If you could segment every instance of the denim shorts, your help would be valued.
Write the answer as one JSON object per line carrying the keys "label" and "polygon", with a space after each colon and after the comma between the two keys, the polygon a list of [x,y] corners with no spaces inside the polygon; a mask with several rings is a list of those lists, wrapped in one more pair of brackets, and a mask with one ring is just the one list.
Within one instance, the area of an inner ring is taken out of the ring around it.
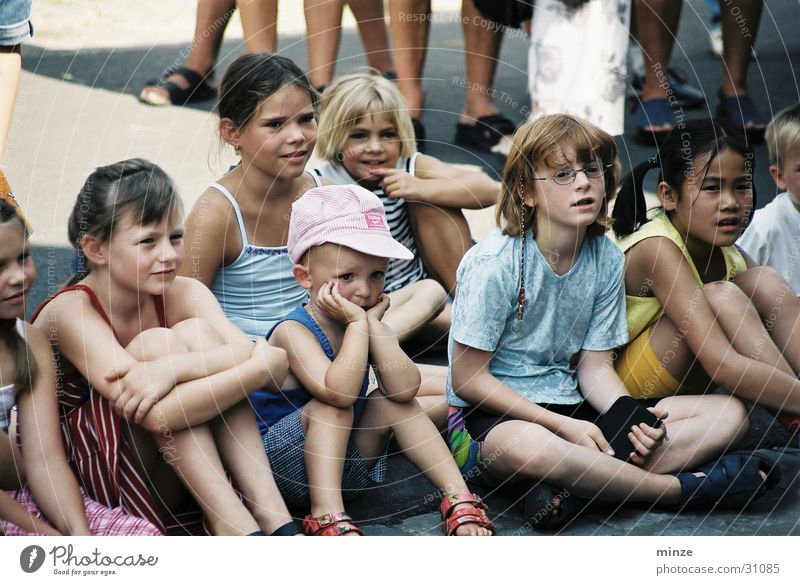
{"label": "denim shorts", "polygon": [[14,46],[18,45],[29,38],[33,35],[33,27],[30,19],[32,0],[0,0],[0,46]]}

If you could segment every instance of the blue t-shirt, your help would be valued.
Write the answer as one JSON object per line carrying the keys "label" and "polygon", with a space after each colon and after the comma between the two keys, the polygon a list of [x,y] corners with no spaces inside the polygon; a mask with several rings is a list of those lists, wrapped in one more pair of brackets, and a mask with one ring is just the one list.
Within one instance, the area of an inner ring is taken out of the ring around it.
{"label": "blue t-shirt", "polygon": [[575,404],[582,400],[575,373],[578,354],[581,350],[603,351],[621,346],[628,342],[624,290],[624,257],[612,241],[605,237],[586,237],[579,256],[571,269],[563,275],[556,275],[532,237],[526,237],[526,264],[525,277],[526,299],[524,320],[517,320],[517,302],[520,272],[520,238],[505,236],[497,229],[465,254],[457,272],[457,290],[453,306],[449,345],[450,367],[447,384],[447,397],[450,404],[463,407],[470,405],[455,395],[452,386],[453,342],[492,353],[489,369],[492,375],[530,401],[538,403]]}

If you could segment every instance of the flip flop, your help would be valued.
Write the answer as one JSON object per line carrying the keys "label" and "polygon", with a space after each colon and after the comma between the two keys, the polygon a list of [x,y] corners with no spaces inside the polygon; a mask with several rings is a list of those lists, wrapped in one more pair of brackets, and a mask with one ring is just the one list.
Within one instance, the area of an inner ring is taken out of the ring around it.
{"label": "flip flop", "polygon": [[[149,80],[138,96],[142,103],[155,106],[172,105],[181,106],[191,103],[208,101],[215,98],[217,93],[216,88],[210,85],[207,78],[186,67],[179,67],[166,71],[159,79]],[[168,102],[146,96],[148,88],[165,88],[169,97]],[[187,88],[182,88],[172,81],[168,81],[169,77],[176,74],[181,75],[188,83]]]}
{"label": "flip flop", "polygon": [[[640,102],[636,111],[636,131],[634,137],[635,141],[642,144],[659,146],[675,124],[674,116],[667,99],[663,99],[659,98]],[[651,128],[657,126],[667,125],[671,126],[670,130],[652,130]]]}
{"label": "flip flop", "polygon": [[720,93],[716,114],[717,120],[729,131],[745,135],[749,143],[763,143],[766,125],[752,98],[749,94],[743,94],[731,97],[727,97]]}
{"label": "flip flop", "polygon": [[473,125],[458,122],[456,126],[455,143],[474,148],[486,152],[496,152],[495,148],[504,138],[508,138],[516,131],[516,125],[507,117],[500,113],[479,117]]}

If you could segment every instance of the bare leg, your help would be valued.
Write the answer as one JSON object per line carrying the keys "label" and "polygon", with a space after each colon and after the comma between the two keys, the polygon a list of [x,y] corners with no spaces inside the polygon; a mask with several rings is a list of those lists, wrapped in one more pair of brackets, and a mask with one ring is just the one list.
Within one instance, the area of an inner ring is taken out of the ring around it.
{"label": "bare leg", "polygon": [[423,327],[442,311],[445,305],[446,295],[440,284],[430,279],[425,279],[414,283],[389,294],[391,301],[390,307],[382,320],[398,335],[398,340],[402,343],[413,337]]}
{"label": "bare leg", "polygon": [[464,107],[459,122],[471,125],[480,117],[497,113],[497,108],[490,93],[484,88],[492,88],[494,84],[495,71],[502,38],[502,30],[497,27],[485,26],[481,17],[472,0],[462,0],[462,26],[465,44],[466,74],[468,85]]}
{"label": "bare leg", "polygon": [[[193,43],[185,65],[189,69],[202,76],[209,76],[216,63],[222,43],[224,32],[235,6],[235,0],[198,0]],[[145,86],[140,95],[140,99],[154,105],[170,104],[168,91],[164,88],[155,86]],[[183,75],[176,73],[169,76],[166,80],[174,83],[179,87],[185,89],[189,87],[189,82]]]}
{"label": "bare leg", "polygon": [[372,0],[348,0],[348,4],[357,22],[360,36],[369,65],[383,73],[394,72],[394,67],[386,24],[384,18],[384,9],[383,2],[376,2]]}
{"label": "bare leg", "polygon": [[742,289],[735,285],[720,282],[707,285],[703,289],[706,297],[715,313],[717,320],[736,351],[771,366],[793,377],[795,373],[767,331],[759,314]]}
{"label": "bare leg", "polygon": [[448,406],[445,395],[446,381],[448,372],[446,366],[439,366],[427,364],[416,364],[421,374],[421,382],[416,400],[440,432],[446,431],[447,425],[447,416]]}
{"label": "bare leg", "polygon": [[309,73],[312,85],[317,88],[327,85],[333,78],[341,35],[341,23],[343,11],[344,0],[304,0],[304,11],[307,28],[307,36]]}
{"label": "bare leg", "polygon": [[3,88],[0,92],[0,159],[2,159],[5,144],[12,121],[12,115],[20,80],[21,66],[20,49],[18,45],[13,47],[0,46],[0,88]]}
{"label": "bare leg", "polygon": [[565,487],[581,497],[613,501],[633,501],[657,503],[667,505],[679,503],[681,495],[680,483],[676,477],[651,473],[594,450],[567,442],[539,425],[521,421],[510,421],[501,424],[490,431],[485,440],[483,450],[498,455],[489,464],[488,470],[498,478],[520,480],[526,478],[543,479],[555,485]]}
{"label": "bare leg", "polygon": [[394,60],[398,77],[398,86],[406,101],[411,118],[421,119],[424,102],[424,96],[421,83],[428,43],[429,29],[431,11],[430,0],[388,0],[391,19],[390,26]]}
{"label": "bare leg", "polygon": [[465,253],[472,245],[471,232],[461,209],[444,208],[426,204],[410,204],[408,208],[417,246],[429,274],[444,286],[449,295],[455,294],[456,271]]}
{"label": "bare leg", "polygon": [[235,481],[248,506],[262,531],[269,535],[280,527],[292,521],[291,517],[273,477],[251,406],[246,400],[227,410],[224,415],[211,423],[212,431],[224,465]]}
{"label": "bare leg", "polygon": [[236,0],[236,4],[240,12],[246,50],[250,53],[256,53],[275,52],[277,47],[277,0]]}
{"label": "bare leg", "polygon": [[665,398],[658,403],[657,408],[667,411],[669,415],[665,422],[669,440],[653,453],[643,468],[651,472],[662,474],[694,469],[699,465],[709,461],[735,446],[748,430],[748,415],[743,403],[734,397],[722,395],[702,395],[700,396],[680,396]]}
{"label": "bare leg", "polygon": [[240,535],[252,533],[261,528],[228,481],[225,469],[219,455],[214,437],[207,425],[200,425],[181,431],[175,432],[168,436],[156,433],[156,439],[162,450],[171,450],[175,455],[169,462],[202,509],[214,535]]}
{"label": "bare leg", "polygon": [[[392,433],[405,456],[426,475],[431,482],[446,495],[454,495],[470,493],[447,447],[433,424],[415,401],[400,403],[394,402],[383,396],[379,396],[367,402],[357,428],[353,431],[355,443],[367,465],[374,465],[375,460],[382,455],[385,450]],[[489,531],[474,524],[465,524],[457,529],[457,535],[488,535]]]}
{"label": "bare leg", "polygon": [[[633,5],[634,36],[641,46],[645,64],[645,82],[642,94],[642,101],[667,98],[666,78],[672,49],[677,31],[682,3],[671,0],[636,0]],[[668,124],[644,127],[645,131],[669,131],[672,126]]]}
{"label": "bare leg", "polygon": [[341,491],[344,463],[348,443],[352,428],[353,418],[352,408],[342,409],[316,400],[312,400],[303,407],[302,420],[305,432],[305,463],[309,486],[311,505],[311,513],[315,518],[330,513],[339,513],[345,509]]}
{"label": "bare leg", "polygon": [[751,53],[759,26],[763,5],[762,0],[734,0],[721,7],[721,14],[723,37],[723,51],[721,83],[721,89],[724,95],[730,97],[747,93],[747,72],[751,57]]}
{"label": "bare leg", "polygon": [[735,282],[754,305],[779,351],[792,368],[795,374],[800,374],[800,301],[780,274],[768,267],[755,267],[736,277]]}

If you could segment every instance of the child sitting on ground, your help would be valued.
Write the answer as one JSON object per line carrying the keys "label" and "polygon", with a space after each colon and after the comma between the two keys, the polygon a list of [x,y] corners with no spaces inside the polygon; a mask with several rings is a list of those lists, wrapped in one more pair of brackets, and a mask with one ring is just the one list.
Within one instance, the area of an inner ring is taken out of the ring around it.
{"label": "child sitting on ground", "polygon": [[280,392],[257,392],[258,413],[265,446],[281,492],[289,505],[311,505],[303,524],[307,535],[339,535],[363,533],[344,512],[343,490],[357,490],[384,479],[388,443],[393,434],[401,450],[445,494],[440,508],[445,533],[460,535],[490,535],[494,530],[479,499],[470,493],[438,432],[414,399],[420,383],[420,372],[400,347],[395,333],[381,321],[391,302],[383,290],[389,258],[411,259],[411,252],[391,237],[382,205],[376,195],[356,185],[330,186],[311,189],[293,204],[288,236],[288,248],[295,278],[310,295],[310,303],[299,306],[277,325],[269,337],[272,344],[287,351],[291,373]]}
{"label": "child sitting on ground", "polygon": [[[461,209],[486,207],[495,204],[499,191],[499,183],[482,172],[454,166],[415,151],[414,131],[403,98],[396,85],[377,74],[362,72],[339,77],[326,89],[322,99],[318,139],[315,154],[327,162],[312,171],[313,175],[337,184],[356,183],[374,192],[384,204],[391,234],[413,252],[412,260],[390,260],[385,290],[392,293],[393,304],[425,286],[428,274],[440,282],[451,295],[454,291],[456,270],[463,255],[472,244],[469,228]],[[434,332],[447,333],[451,314],[448,306],[431,324]],[[402,340],[405,332],[397,331]]]}
{"label": "child sitting on ground", "polygon": [[765,207],[756,211],[750,224],[738,242],[741,248],[750,255],[756,263],[776,269],[791,286],[795,294],[800,294],[800,103],[778,113],[767,127],[766,136],[770,165],[769,170],[778,188],[784,191]]}

